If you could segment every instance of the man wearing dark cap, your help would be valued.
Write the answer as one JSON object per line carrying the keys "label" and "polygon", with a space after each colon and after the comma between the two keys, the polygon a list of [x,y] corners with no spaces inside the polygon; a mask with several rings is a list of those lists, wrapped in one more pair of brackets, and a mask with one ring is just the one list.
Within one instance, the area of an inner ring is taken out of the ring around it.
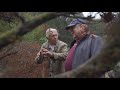
{"label": "man wearing dark cap", "polygon": [[75,40],[73,41],[67,56],[64,64],[65,66],[65,71],[69,71],[78,67],[79,65],[83,64],[88,60],[99,53],[102,47],[103,43],[101,37],[93,34],[90,34],[90,32],[87,25],[86,21],[82,19],[76,19],[71,22],[70,23],[65,29],[71,32],[72,35]]}

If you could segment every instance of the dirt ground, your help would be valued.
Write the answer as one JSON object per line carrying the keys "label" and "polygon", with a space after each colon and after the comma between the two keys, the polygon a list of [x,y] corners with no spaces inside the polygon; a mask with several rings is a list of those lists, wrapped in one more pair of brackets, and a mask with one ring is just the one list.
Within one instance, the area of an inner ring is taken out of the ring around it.
{"label": "dirt ground", "polygon": [[43,78],[47,77],[48,71],[48,64],[49,63],[45,62],[41,64],[36,64],[34,59],[38,52],[40,48],[40,45],[38,43],[34,42],[29,42],[24,41],[20,42],[16,42],[15,44],[10,45],[6,47],[1,50],[0,51],[0,77],[3,78]]}

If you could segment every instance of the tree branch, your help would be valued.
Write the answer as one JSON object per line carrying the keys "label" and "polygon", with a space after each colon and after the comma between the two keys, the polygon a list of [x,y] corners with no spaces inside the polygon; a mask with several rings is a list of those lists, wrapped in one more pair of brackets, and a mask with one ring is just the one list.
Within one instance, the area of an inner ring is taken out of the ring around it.
{"label": "tree branch", "polygon": [[23,25],[25,22],[26,22],[24,17],[20,15],[19,14],[18,12],[14,12],[14,15],[19,18],[22,22]]}
{"label": "tree branch", "polygon": [[60,13],[61,17],[62,16],[73,18],[79,18],[87,20],[93,20],[94,22],[93,18],[96,18],[91,16],[90,18],[90,16],[88,17],[77,16],[73,15],[75,16],[72,16],[68,13]]}
{"label": "tree branch", "polygon": [[[118,52],[107,49],[104,49],[108,51],[104,52],[106,51],[101,52],[101,55],[100,55],[93,59],[93,58],[89,60],[84,64],[73,70],[65,73],[54,76],[53,78],[99,78],[106,72],[110,70],[115,66],[118,61],[120,61],[120,56],[113,56],[116,52],[117,53],[120,54],[120,51],[118,51]],[[117,57],[114,59],[112,58]],[[111,55],[112,53],[113,55]]]}
{"label": "tree branch", "polygon": [[112,37],[109,38],[109,36],[108,37],[109,39],[107,40],[105,45],[104,46],[103,50],[101,52],[97,57],[93,58],[92,58],[85,63],[86,64],[81,65],[77,68],[71,71],[60,74],[53,77],[54,78],[99,78],[106,72],[112,69],[113,69],[113,68],[120,60],[120,36],[119,38],[120,33],[119,28],[120,30],[120,16],[119,18],[119,22],[116,22],[116,23],[112,25],[111,29],[108,31],[111,32],[112,36]]}
{"label": "tree branch", "polygon": [[59,16],[57,13],[53,12],[49,13],[45,13],[41,15],[41,17],[33,21],[28,22],[24,23],[25,24],[20,27],[20,29],[19,27],[17,31],[10,31],[0,36],[0,49],[9,44],[15,42],[18,38],[19,40],[20,36],[22,36],[27,33],[31,31],[35,28],[41,24],[42,24],[48,21],[49,20],[50,20],[57,17],[58,16]]}
{"label": "tree branch", "polygon": [[12,55],[14,55],[18,52],[16,51],[9,53],[1,57],[0,56],[0,60],[6,57]]}

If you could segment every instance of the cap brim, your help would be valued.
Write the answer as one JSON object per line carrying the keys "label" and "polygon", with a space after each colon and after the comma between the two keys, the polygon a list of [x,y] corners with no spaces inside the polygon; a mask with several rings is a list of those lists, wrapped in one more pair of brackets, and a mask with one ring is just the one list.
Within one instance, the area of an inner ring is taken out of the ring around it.
{"label": "cap brim", "polygon": [[71,24],[67,26],[65,28],[67,31],[70,27],[75,26],[75,24]]}

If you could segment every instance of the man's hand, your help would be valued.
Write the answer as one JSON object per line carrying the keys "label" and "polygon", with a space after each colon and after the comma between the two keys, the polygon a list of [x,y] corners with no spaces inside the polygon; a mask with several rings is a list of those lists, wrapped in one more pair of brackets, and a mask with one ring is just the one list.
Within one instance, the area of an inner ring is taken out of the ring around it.
{"label": "man's hand", "polygon": [[46,57],[53,57],[53,53],[44,48],[41,49],[41,54],[45,56]]}
{"label": "man's hand", "polygon": [[40,56],[40,53],[42,52],[38,52],[37,56]]}

